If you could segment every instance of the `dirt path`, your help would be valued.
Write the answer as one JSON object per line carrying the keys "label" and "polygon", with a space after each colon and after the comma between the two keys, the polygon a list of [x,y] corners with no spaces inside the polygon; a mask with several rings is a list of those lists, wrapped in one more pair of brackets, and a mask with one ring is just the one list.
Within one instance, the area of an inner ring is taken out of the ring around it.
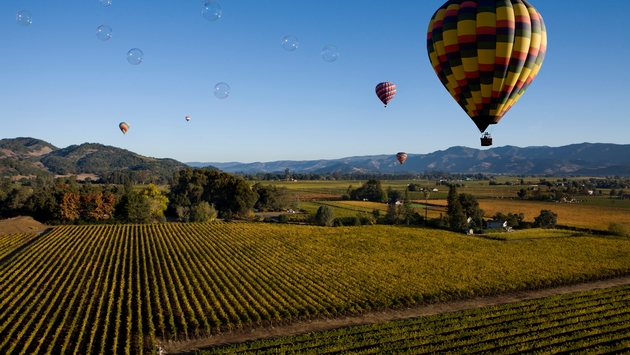
{"label": "dirt path", "polygon": [[195,350],[229,344],[255,340],[295,335],[351,326],[355,326],[445,313],[530,300],[553,296],[630,284],[630,276],[574,285],[538,290],[516,292],[507,294],[483,297],[459,301],[446,302],[401,309],[387,310],[337,318],[312,320],[271,327],[264,327],[239,330],[210,337],[182,342],[165,342],[161,344],[168,354],[182,354],[191,353]]}

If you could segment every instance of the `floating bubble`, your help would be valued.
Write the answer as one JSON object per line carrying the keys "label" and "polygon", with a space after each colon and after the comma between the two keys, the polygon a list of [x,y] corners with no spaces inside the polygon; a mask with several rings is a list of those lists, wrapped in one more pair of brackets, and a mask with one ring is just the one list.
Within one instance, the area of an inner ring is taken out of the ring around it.
{"label": "floating bubble", "polygon": [[96,33],[97,38],[102,41],[106,41],[112,38],[112,30],[110,26],[103,24],[98,27]]}
{"label": "floating bubble", "polygon": [[24,10],[17,12],[16,19],[17,23],[22,26],[28,26],[32,24],[32,14],[28,11]]}
{"label": "floating bubble", "polygon": [[112,4],[112,0],[99,0],[99,2],[103,7],[107,7],[111,5]]}
{"label": "floating bubble", "polygon": [[221,83],[216,84],[214,88],[214,94],[217,98],[222,99],[223,99],[227,98],[230,94],[230,89],[229,85],[223,82],[219,82]]}
{"label": "floating bubble", "polygon": [[203,5],[202,12],[202,13],[205,19],[209,21],[214,21],[218,20],[221,16],[222,15],[222,11],[221,6],[217,3],[213,1],[208,1]]}
{"label": "floating bubble", "polygon": [[299,45],[298,40],[295,36],[291,35],[288,35],[283,38],[282,43],[283,48],[287,51],[293,51],[297,49]]}
{"label": "floating bubble", "polygon": [[127,60],[130,64],[135,65],[142,63],[143,59],[143,53],[140,49],[136,48],[132,48],[134,49],[129,50],[127,54]]}
{"label": "floating bubble", "polygon": [[333,62],[337,60],[339,56],[339,53],[337,47],[333,45],[326,45],[322,50],[322,57],[325,61],[329,62]]}

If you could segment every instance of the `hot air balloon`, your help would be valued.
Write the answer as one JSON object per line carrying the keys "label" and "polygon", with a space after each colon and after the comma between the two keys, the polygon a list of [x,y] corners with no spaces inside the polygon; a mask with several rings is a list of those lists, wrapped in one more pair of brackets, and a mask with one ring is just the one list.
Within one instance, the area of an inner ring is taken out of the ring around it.
{"label": "hot air balloon", "polygon": [[190,121],[191,117],[190,119],[190,116],[185,116],[186,121]]}
{"label": "hot air balloon", "polygon": [[125,122],[121,122],[119,125],[119,127],[123,134],[126,134],[129,128],[129,123]]}
{"label": "hot air balloon", "polygon": [[406,161],[407,157],[407,154],[403,152],[400,152],[396,154],[396,158],[400,164],[402,164]]}
{"label": "hot air balloon", "polygon": [[[525,92],[540,70],[547,47],[546,27],[540,13],[526,0],[449,0],[436,11],[428,25],[427,48],[430,60],[434,70],[442,83],[461,107],[470,117],[482,133],[491,125],[498,123],[505,114]],[[486,131],[481,140],[483,146],[493,145],[491,136]]]}
{"label": "hot air balloon", "polygon": [[396,93],[396,86],[391,82],[381,82],[375,87],[376,94],[386,107],[387,107],[387,105],[393,98]]}

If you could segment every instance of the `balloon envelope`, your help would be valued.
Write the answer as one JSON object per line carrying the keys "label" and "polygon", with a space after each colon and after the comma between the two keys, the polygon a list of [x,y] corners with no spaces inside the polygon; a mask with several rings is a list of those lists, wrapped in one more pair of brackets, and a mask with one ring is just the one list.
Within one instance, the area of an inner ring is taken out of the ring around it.
{"label": "balloon envelope", "polygon": [[377,85],[375,89],[376,93],[376,94],[386,107],[387,107],[387,105],[393,98],[396,93],[396,86],[391,82],[382,82],[378,84]]}
{"label": "balloon envelope", "polygon": [[126,134],[129,128],[129,123],[125,122],[121,122],[119,125],[119,127],[123,134]]}
{"label": "balloon envelope", "polygon": [[537,75],[541,67],[547,47],[546,28],[541,15],[527,0],[449,0],[436,11],[429,23],[427,37],[427,49],[432,66],[443,85],[466,113],[470,116],[481,132],[485,131],[490,124],[496,124],[522,95]]}
{"label": "balloon envelope", "polygon": [[400,152],[396,154],[396,158],[400,164],[402,164],[406,161],[407,157],[407,154],[403,152]]}
{"label": "balloon envelope", "polygon": [[186,121],[190,121],[191,117],[190,119],[190,116],[185,116]]}

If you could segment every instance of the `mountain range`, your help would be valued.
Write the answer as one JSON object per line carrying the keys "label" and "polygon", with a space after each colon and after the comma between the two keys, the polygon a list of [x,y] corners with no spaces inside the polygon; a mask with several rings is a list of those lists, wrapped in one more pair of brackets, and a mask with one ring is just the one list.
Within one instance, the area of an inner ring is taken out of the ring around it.
{"label": "mountain range", "polygon": [[236,173],[281,172],[288,168],[291,172],[306,173],[322,173],[340,171],[346,173],[419,173],[427,171],[441,171],[457,173],[530,174],[534,175],[557,174],[596,175],[630,175],[630,145],[624,145],[600,143],[583,143],[557,147],[540,146],[523,148],[512,146],[507,146],[481,150],[459,146],[426,154],[409,154],[403,166],[398,163],[394,154],[370,156],[361,156],[327,160],[258,162],[254,163],[222,163],[214,162],[206,163],[194,162],[186,163],[191,166],[200,167],[211,165],[223,171]]}
{"label": "mountain range", "polygon": [[21,137],[0,140],[0,176],[33,176],[39,174],[68,175],[90,174],[96,177],[102,177],[115,173],[134,175],[134,180],[163,180],[172,177],[173,172],[187,167],[210,167],[233,173],[284,172],[286,168],[295,173],[329,173],[333,172],[378,174],[383,173],[422,173],[426,171],[442,171],[456,173],[478,173],[532,175],[588,175],[592,176],[615,175],[630,176],[630,145],[599,143],[585,143],[556,147],[521,147],[507,146],[481,150],[459,146],[426,154],[409,154],[403,166],[397,162],[394,154],[351,157],[327,160],[285,161],[246,163],[191,162],[184,163],[171,159],[161,159],[146,157],[124,149],[95,143],[87,143],[61,148],[39,139]]}

